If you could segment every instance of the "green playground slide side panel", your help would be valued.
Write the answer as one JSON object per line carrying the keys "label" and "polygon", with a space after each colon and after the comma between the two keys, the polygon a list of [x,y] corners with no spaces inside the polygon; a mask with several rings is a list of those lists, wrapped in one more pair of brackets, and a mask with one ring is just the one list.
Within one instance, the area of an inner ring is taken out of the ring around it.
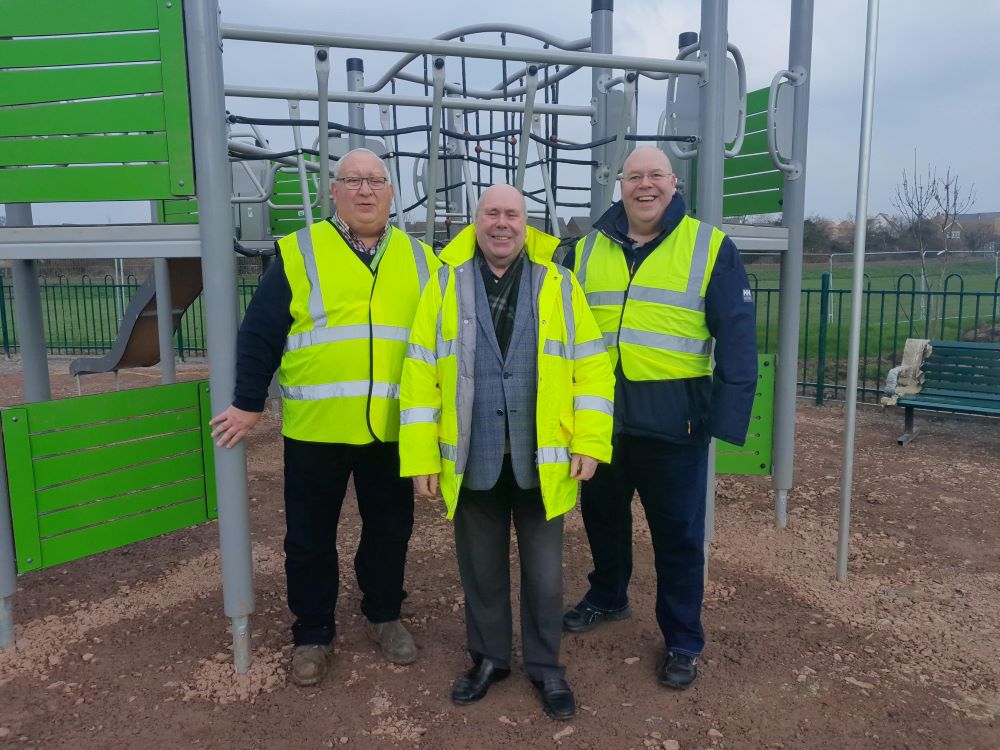
{"label": "green playground slide side panel", "polygon": [[723,197],[723,216],[728,217],[780,213],[783,209],[783,190],[779,189]]}
{"label": "green playground slide side panel", "polygon": [[759,355],[758,366],[758,386],[752,410],[746,445],[742,447],[718,440],[716,470],[718,474],[742,474],[767,475],[771,473],[772,459],[774,385],[775,371],[775,355]]}
{"label": "green playground slide side panel", "polygon": [[69,2],[47,2],[41,3],[36,0],[3,0],[3,35],[12,37],[69,35],[121,31],[131,31],[155,29],[157,25],[156,2],[149,0],[73,0]]}
{"label": "green playground slide side panel", "polygon": [[157,219],[158,223],[181,224],[199,223],[197,199],[190,199],[181,199],[157,201]]}
{"label": "green playground slide side panel", "polygon": [[89,135],[76,138],[0,139],[0,166],[87,164],[105,164],[116,161],[135,162],[162,162],[168,159],[167,140],[165,134],[111,135]]}
{"label": "green playground slide side panel", "polygon": [[45,67],[155,61],[160,60],[160,47],[157,33],[152,31],[147,33],[104,34],[97,36],[77,36],[66,38],[33,38],[0,40],[0,68]]}
{"label": "green playground slide side panel", "polygon": [[724,161],[724,180],[752,174],[758,174],[778,171],[775,167],[768,154],[742,154]]}
{"label": "green playground slide side panel", "polygon": [[739,194],[779,189],[783,183],[783,174],[779,171],[775,171],[751,175],[724,177],[724,195],[729,196],[734,196]]}
{"label": "green playground slide side panel", "polygon": [[49,104],[20,108],[0,109],[0,137],[26,137],[50,135],[70,135],[101,134],[108,132],[110,123],[120,130],[110,132],[130,133],[137,132],[162,132],[165,126],[164,101],[162,94],[122,98]]}
{"label": "green playground slide side panel", "polygon": [[768,139],[766,130],[747,134],[741,147],[740,154],[768,154]]}
{"label": "green playground slide side panel", "polygon": [[[13,105],[24,105],[57,102],[72,99],[76,100],[157,92],[162,90],[162,81],[159,62],[101,66],[88,66],[0,71],[0,106]],[[115,132],[109,127],[108,132]]]}
{"label": "green playground slide side panel", "polygon": [[[182,3],[151,0],[57,3],[56,12],[42,13],[20,0],[8,0],[3,11],[12,17],[13,36],[43,36],[47,38],[0,40],[0,60],[13,63],[0,70],[0,138],[55,136],[12,157],[0,158],[0,165],[30,166],[39,168],[6,170],[0,183],[0,202],[44,202],[160,199],[195,195],[195,185]],[[95,139],[64,136],[103,134],[156,134],[160,141],[119,138],[94,143]],[[91,15],[85,23],[67,24],[66,18],[79,19],[81,8]],[[53,169],[45,165],[73,165],[75,170]],[[123,34],[114,32],[138,30],[150,33]],[[101,164],[88,172],[81,165]],[[4,33],[9,33],[5,16]]]}
{"label": "green playground slide side panel", "polygon": [[141,540],[215,517],[214,457],[208,432],[207,384],[199,381],[40,403],[2,410],[3,452],[7,465],[18,572],[42,568]]}
{"label": "green playground slide side panel", "polygon": [[768,103],[769,93],[769,87],[765,87],[747,93],[747,113],[759,113],[766,112]]}

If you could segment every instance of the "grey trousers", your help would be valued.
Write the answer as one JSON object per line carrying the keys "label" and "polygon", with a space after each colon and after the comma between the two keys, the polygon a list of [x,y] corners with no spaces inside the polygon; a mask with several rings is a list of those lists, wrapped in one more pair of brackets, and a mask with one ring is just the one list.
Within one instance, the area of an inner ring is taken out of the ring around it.
{"label": "grey trousers", "polygon": [[516,530],[521,566],[521,631],[524,668],[531,680],[564,678],[565,668],[559,661],[563,604],[562,559],[563,517],[558,517],[546,522],[540,489],[521,489],[517,485],[507,456],[497,484],[487,491],[461,490],[454,520],[456,547],[460,575],[465,594],[465,610],[468,650],[475,663],[487,657],[499,668],[511,669],[512,617],[509,552],[511,519]]}

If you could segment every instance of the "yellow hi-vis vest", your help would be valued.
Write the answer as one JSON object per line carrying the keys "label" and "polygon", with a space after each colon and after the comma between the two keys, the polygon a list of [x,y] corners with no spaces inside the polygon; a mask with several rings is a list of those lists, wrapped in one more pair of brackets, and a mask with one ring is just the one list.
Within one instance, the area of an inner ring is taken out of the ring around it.
{"label": "yellow hi-vis vest", "polygon": [[301,441],[355,444],[397,440],[399,423],[398,391],[410,327],[423,287],[441,264],[428,247],[394,228],[380,262],[374,272],[360,260],[329,221],[319,221],[279,241],[284,270],[292,295],[290,310],[293,319],[278,374],[284,409],[282,434]]}
{"label": "yellow hi-vis vest", "polygon": [[[609,463],[611,452],[614,375],[599,330],[585,302],[582,290],[570,271],[555,266],[550,260],[559,240],[529,227],[525,247],[530,262],[522,272],[531,274],[532,304],[536,305],[538,340],[536,419],[536,457],[547,521],[574,507],[579,483],[569,477],[571,453],[579,453]],[[440,474],[440,485],[449,519],[453,518],[469,454],[475,381],[476,336],[474,226],[465,228],[440,254],[446,264],[426,288],[413,323],[401,387],[400,459],[402,476]]]}
{"label": "yellow hi-vis vest", "polygon": [[575,271],[607,346],[614,366],[621,357],[623,374],[630,380],[639,381],[692,378],[711,375],[711,338],[705,317],[705,294],[724,235],[719,229],[685,216],[680,223],[647,257],[631,279],[622,247],[596,229],[576,243]]}

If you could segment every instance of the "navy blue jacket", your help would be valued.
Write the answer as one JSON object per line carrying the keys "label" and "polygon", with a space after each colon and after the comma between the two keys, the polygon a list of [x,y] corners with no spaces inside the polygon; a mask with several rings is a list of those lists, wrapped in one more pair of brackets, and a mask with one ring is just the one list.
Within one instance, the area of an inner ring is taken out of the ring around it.
{"label": "navy blue jacket", "polygon": [[[721,246],[706,291],[705,310],[708,329],[715,340],[715,365],[712,377],[655,381],[632,381],[624,376],[620,360],[616,368],[615,409],[615,433],[648,437],[678,444],[705,444],[712,436],[741,446],[745,441],[757,382],[757,353],[755,312],[746,273],[736,245],[726,236]],[[677,226],[685,215],[683,199],[676,193],[664,214],[662,232],[650,242],[637,246],[627,236],[628,222],[622,202],[616,202],[595,222],[595,228],[621,247],[633,275],[638,267]],[[574,267],[573,251],[562,262],[569,268]]]}

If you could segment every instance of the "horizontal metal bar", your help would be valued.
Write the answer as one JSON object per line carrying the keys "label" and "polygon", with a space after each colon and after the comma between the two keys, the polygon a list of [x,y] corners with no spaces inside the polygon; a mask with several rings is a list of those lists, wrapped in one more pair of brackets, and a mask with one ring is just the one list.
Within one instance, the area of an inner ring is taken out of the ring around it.
{"label": "horizontal metal bar", "polygon": [[788,251],[788,228],[734,224],[723,224],[722,229],[742,253],[776,252],[781,253]]}
{"label": "horizontal metal bar", "polygon": [[585,52],[477,45],[460,42],[438,40],[357,35],[232,24],[221,24],[221,33],[224,39],[346,48],[350,49],[422,53],[437,55],[542,63],[619,68],[634,70],[702,76],[706,69],[705,62],[649,58]]}
{"label": "horizontal metal bar", "polygon": [[35,259],[158,258],[200,257],[200,237],[198,224],[153,224],[148,225],[65,226],[45,227],[8,227],[0,232],[0,259]]}
{"label": "horizontal metal bar", "polygon": [[[330,91],[329,101],[334,102],[422,107],[433,107],[433,97],[375,94],[342,91],[338,92]],[[316,89],[290,89],[226,84],[225,89],[226,96],[252,98],[318,101],[318,93]],[[521,102],[485,101],[449,98],[446,106],[450,109],[508,112],[523,112],[525,105]],[[556,104],[540,104],[535,104],[534,111],[546,114],[555,114],[591,117],[594,112],[593,107]]]}

